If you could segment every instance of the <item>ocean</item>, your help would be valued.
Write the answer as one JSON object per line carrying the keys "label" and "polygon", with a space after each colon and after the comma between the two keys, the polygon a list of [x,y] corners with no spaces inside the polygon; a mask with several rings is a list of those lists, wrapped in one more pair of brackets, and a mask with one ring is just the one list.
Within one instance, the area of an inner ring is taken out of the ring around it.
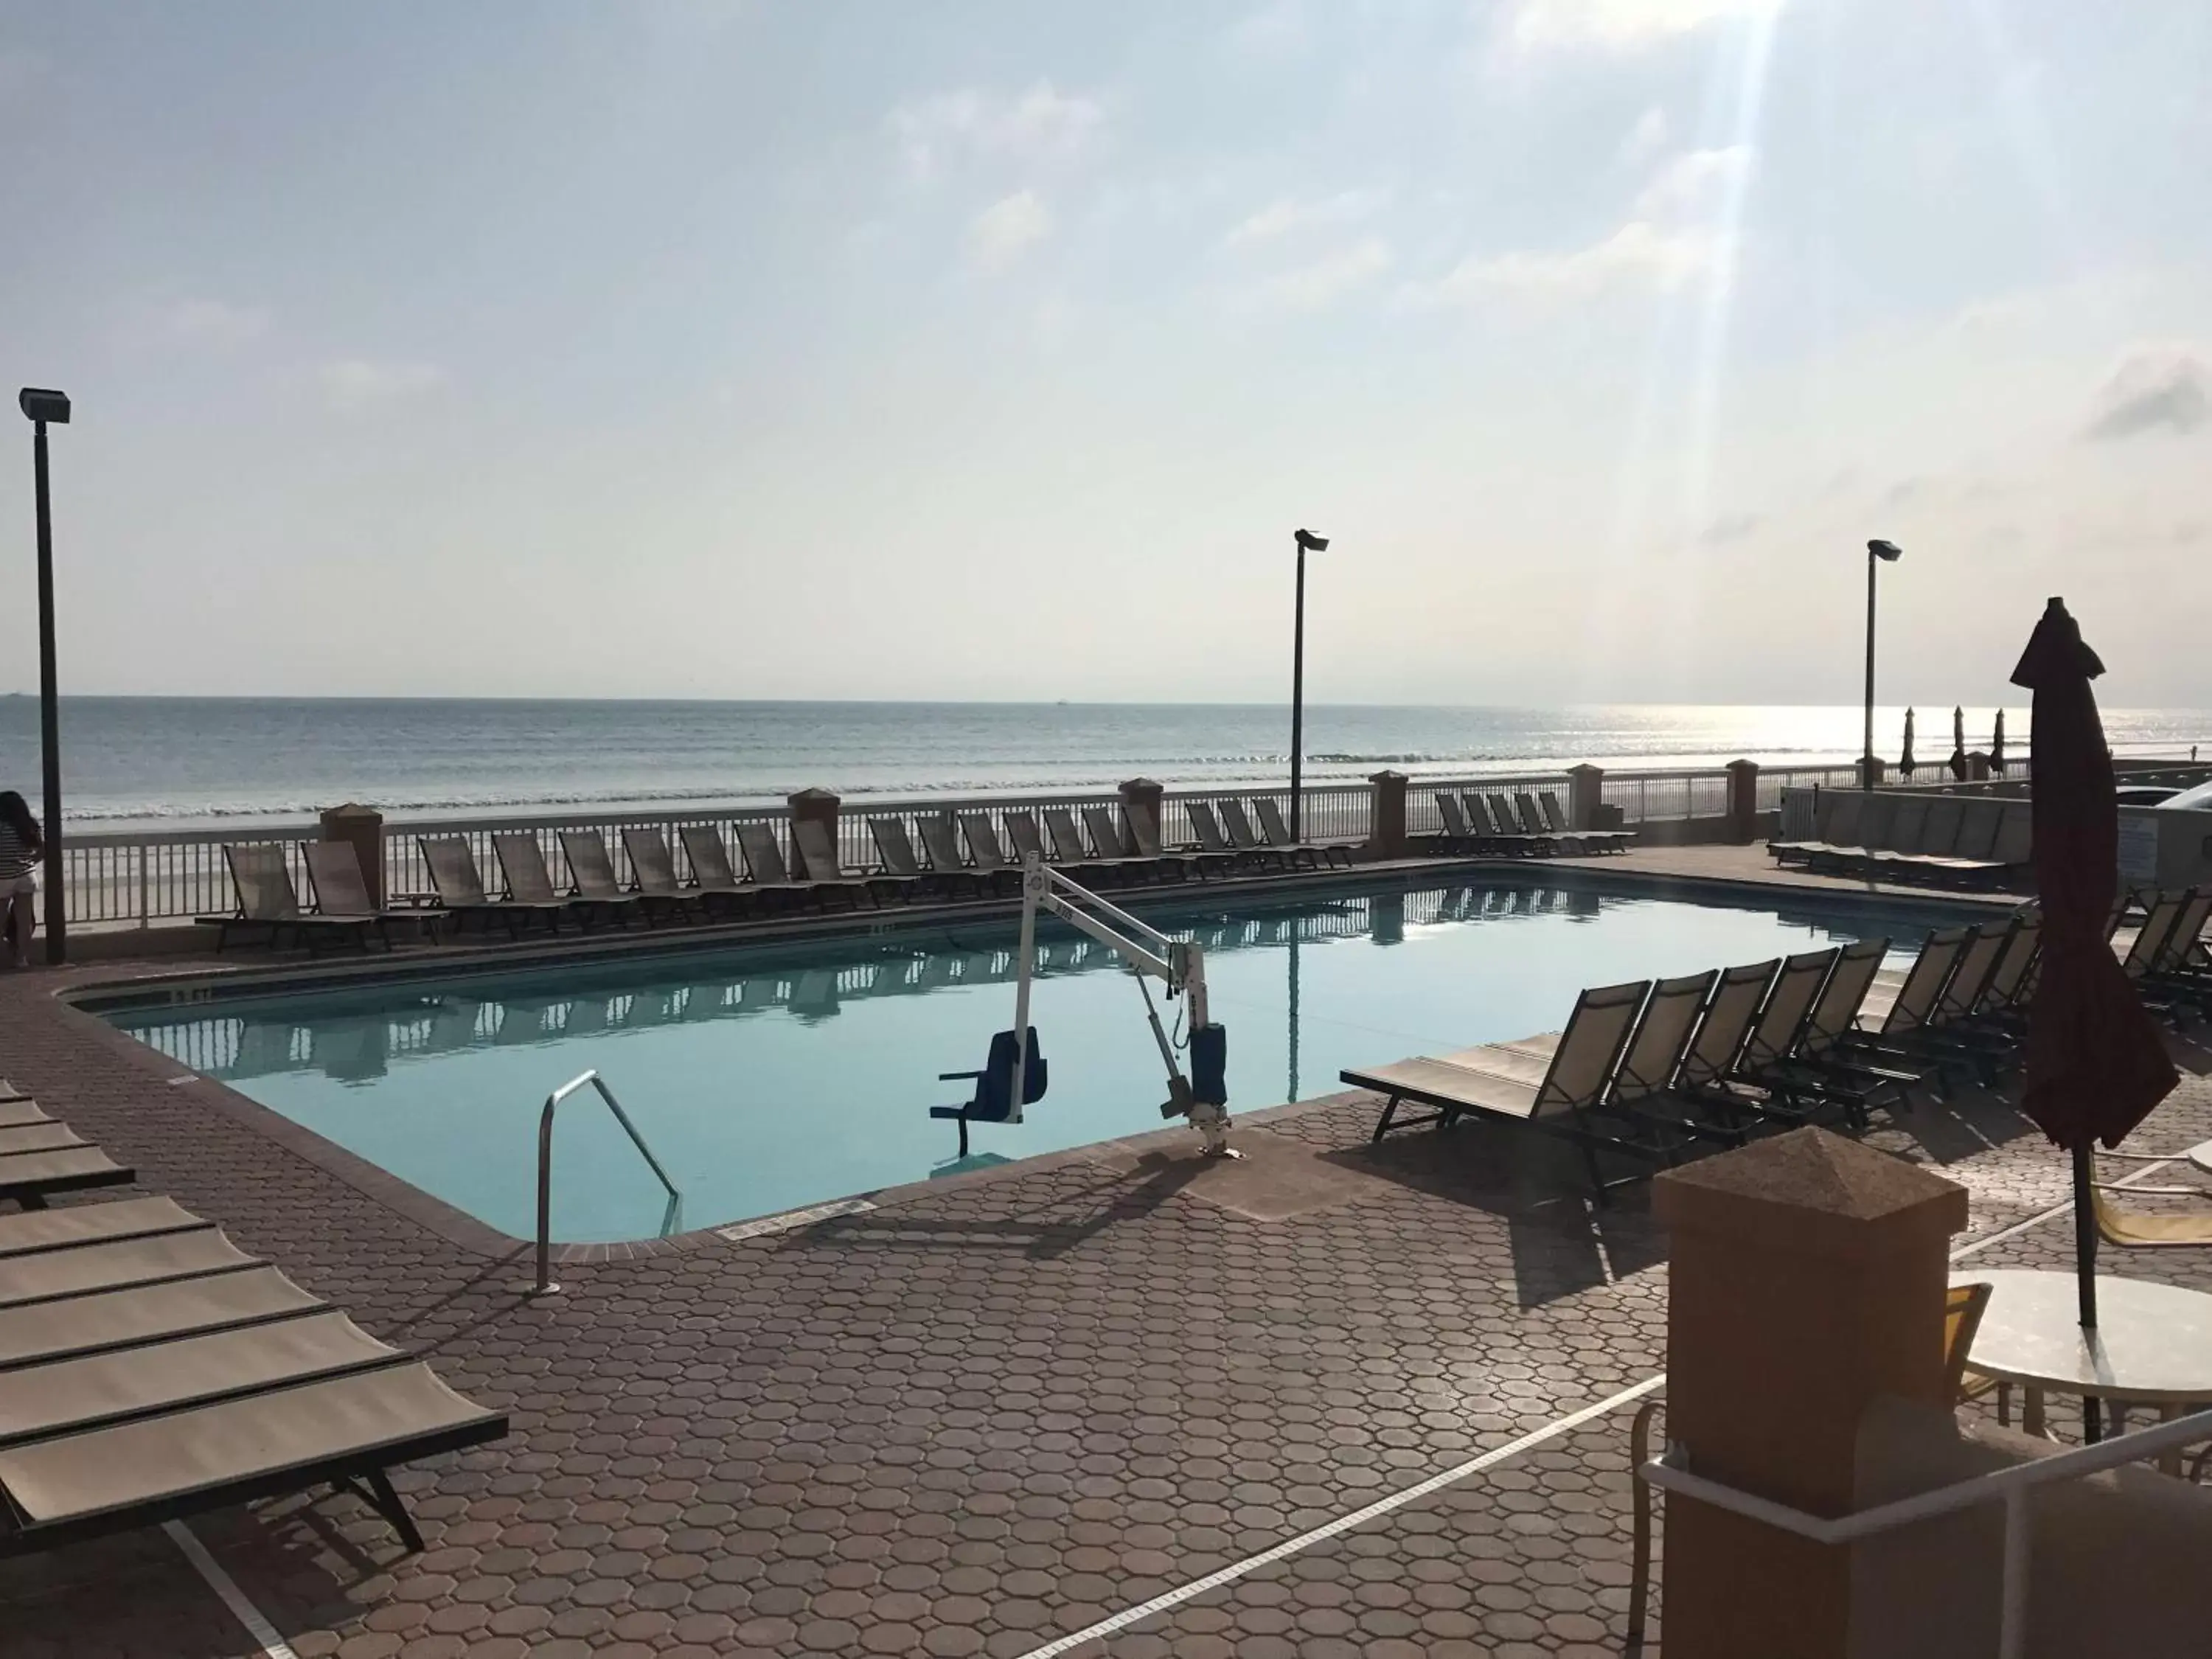
{"label": "ocean", "polygon": [[[1142,774],[1175,787],[1279,782],[1287,772],[1289,715],[1285,706],[1205,705],[142,698],[70,697],[61,707],[66,819],[82,829],[187,828],[295,822],[347,799],[374,805],[395,818],[771,801],[813,784],[854,799],[1095,788]],[[1556,769],[1585,760],[1615,770],[1717,765],[1741,756],[1770,765],[1845,763],[1858,751],[1861,712],[1856,707],[1629,706],[1533,708],[1318,706],[1306,710],[1306,780],[1315,783],[1361,778],[1388,765],[1419,777]],[[2212,738],[2212,712],[2106,710],[2106,731],[2118,752],[2175,754]],[[39,801],[38,701],[0,696],[0,783]],[[1923,763],[1942,761],[1951,749],[1949,710],[1921,712],[1916,750]],[[1879,710],[1877,748],[1895,758],[1904,710]],[[1986,747],[1994,709],[1967,710],[1967,747]],[[2027,712],[2007,710],[2008,751],[2026,754]]]}

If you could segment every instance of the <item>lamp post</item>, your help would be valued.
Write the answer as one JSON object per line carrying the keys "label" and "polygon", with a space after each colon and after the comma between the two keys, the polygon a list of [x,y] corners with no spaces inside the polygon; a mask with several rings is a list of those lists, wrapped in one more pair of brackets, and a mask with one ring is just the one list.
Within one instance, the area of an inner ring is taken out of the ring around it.
{"label": "lamp post", "polygon": [[1293,842],[1303,840],[1302,806],[1303,623],[1306,552],[1326,550],[1329,541],[1300,527],[1295,533],[1297,563],[1293,664],[1293,696],[1289,830]]}
{"label": "lamp post", "polygon": [[1863,748],[1861,765],[1863,790],[1871,791],[1875,775],[1874,730],[1875,649],[1876,574],[1879,562],[1894,562],[1901,557],[1901,550],[1887,540],[1870,539],[1867,544],[1867,614]]}
{"label": "lamp post", "polygon": [[46,425],[69,423],[71,406],[65,393],[50,389],[24,388],[19,392],[19,407],[34,426],[33,451],[40,674],[45,885],[46,958],[50,966],[63,963],[66,954],[66,909],[63,889],[62,814],[58,711],[58,691]]}

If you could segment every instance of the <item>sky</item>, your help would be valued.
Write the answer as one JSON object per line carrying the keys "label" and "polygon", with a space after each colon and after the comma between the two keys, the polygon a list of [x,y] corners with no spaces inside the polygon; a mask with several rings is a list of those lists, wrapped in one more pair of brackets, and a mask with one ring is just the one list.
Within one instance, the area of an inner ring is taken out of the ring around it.
{"label": "sky", "polygon": [[[2108,705],[2212,708],[2212,9],[2198,0],[1377,0],[903,7],[834,0],[483,0],[471,4],[0,3],[0,355],[20,383],[67,389],[77,418],[52,436],[63,684],[79,692],[1274,701],[1287,690],[1295,528],[1332,538],[1308,563],[1307,695],[1324,702],[1855,702],[1861,690],[1868,538],[1905,549],[1881,574],[1882,701],[1994,703],[2047,594],[2064,594],[2106,661]],[[29,444],[0,466],[0,685],[36,685]]]}

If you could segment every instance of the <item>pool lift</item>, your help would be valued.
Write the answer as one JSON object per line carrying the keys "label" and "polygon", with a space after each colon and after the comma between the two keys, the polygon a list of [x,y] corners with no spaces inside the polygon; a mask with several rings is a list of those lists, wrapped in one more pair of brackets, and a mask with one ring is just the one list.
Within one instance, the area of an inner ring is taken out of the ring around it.
{"label": "pool lift", "polygon": [[[1169,1098],[1160,1108],[1163,1118],[1186,1117],[1200,1135],[1206,1157],[1240,1158],[1227,1142],[1224,1028],[1209,1021],[1202,948],[1196,940],[1171,938],[1103,899],[1030,853],[1024,860],[1014,1028],[994,1034],[984,1070],[940,1074],[940,1080],[974,1080],[974,1098],[958,1106],[932,1108],[931,1116],[958,1121],[960,1158],[968,1157],[968,1124],[974,1121],[1019,1123],[1024,1106],[1042,1098],[1048,1084],[1046,1064],[1029,1016],[1037,914],[1043,910],[1114,951],[1136,974],[1149,1027],[1168,1073]],[[1148,976],[1164,981],[1167,998],[1184,997],[1192,1075],[1186,1077],[1146,981]]]}

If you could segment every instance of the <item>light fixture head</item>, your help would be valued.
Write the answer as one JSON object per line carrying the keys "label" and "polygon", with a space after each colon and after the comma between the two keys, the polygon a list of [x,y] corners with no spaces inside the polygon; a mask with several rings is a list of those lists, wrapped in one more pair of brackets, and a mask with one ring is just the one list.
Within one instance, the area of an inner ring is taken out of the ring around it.
{"label": "light fixture head", "polygon": [[1885,539],[1871,539],[1867,544],[1869,554],[1875,557],[1886,562],[1897,562],[1901,556],[1901,550],[1893,543]]}
{"label": "light fixture head", "polygon": [[1302,550],[1319,551],[1326,550],[1329,544],[1327,538],[1315,535],[1301,527],[1295,533],[1296,544]]}
{"label": "light fixture head", "polygon": [[19,406],[27,417],[36,422],[59,424],[69,423],[70,417],[70,404],[68,396],[61,391],[25,387],[19,392]]}

